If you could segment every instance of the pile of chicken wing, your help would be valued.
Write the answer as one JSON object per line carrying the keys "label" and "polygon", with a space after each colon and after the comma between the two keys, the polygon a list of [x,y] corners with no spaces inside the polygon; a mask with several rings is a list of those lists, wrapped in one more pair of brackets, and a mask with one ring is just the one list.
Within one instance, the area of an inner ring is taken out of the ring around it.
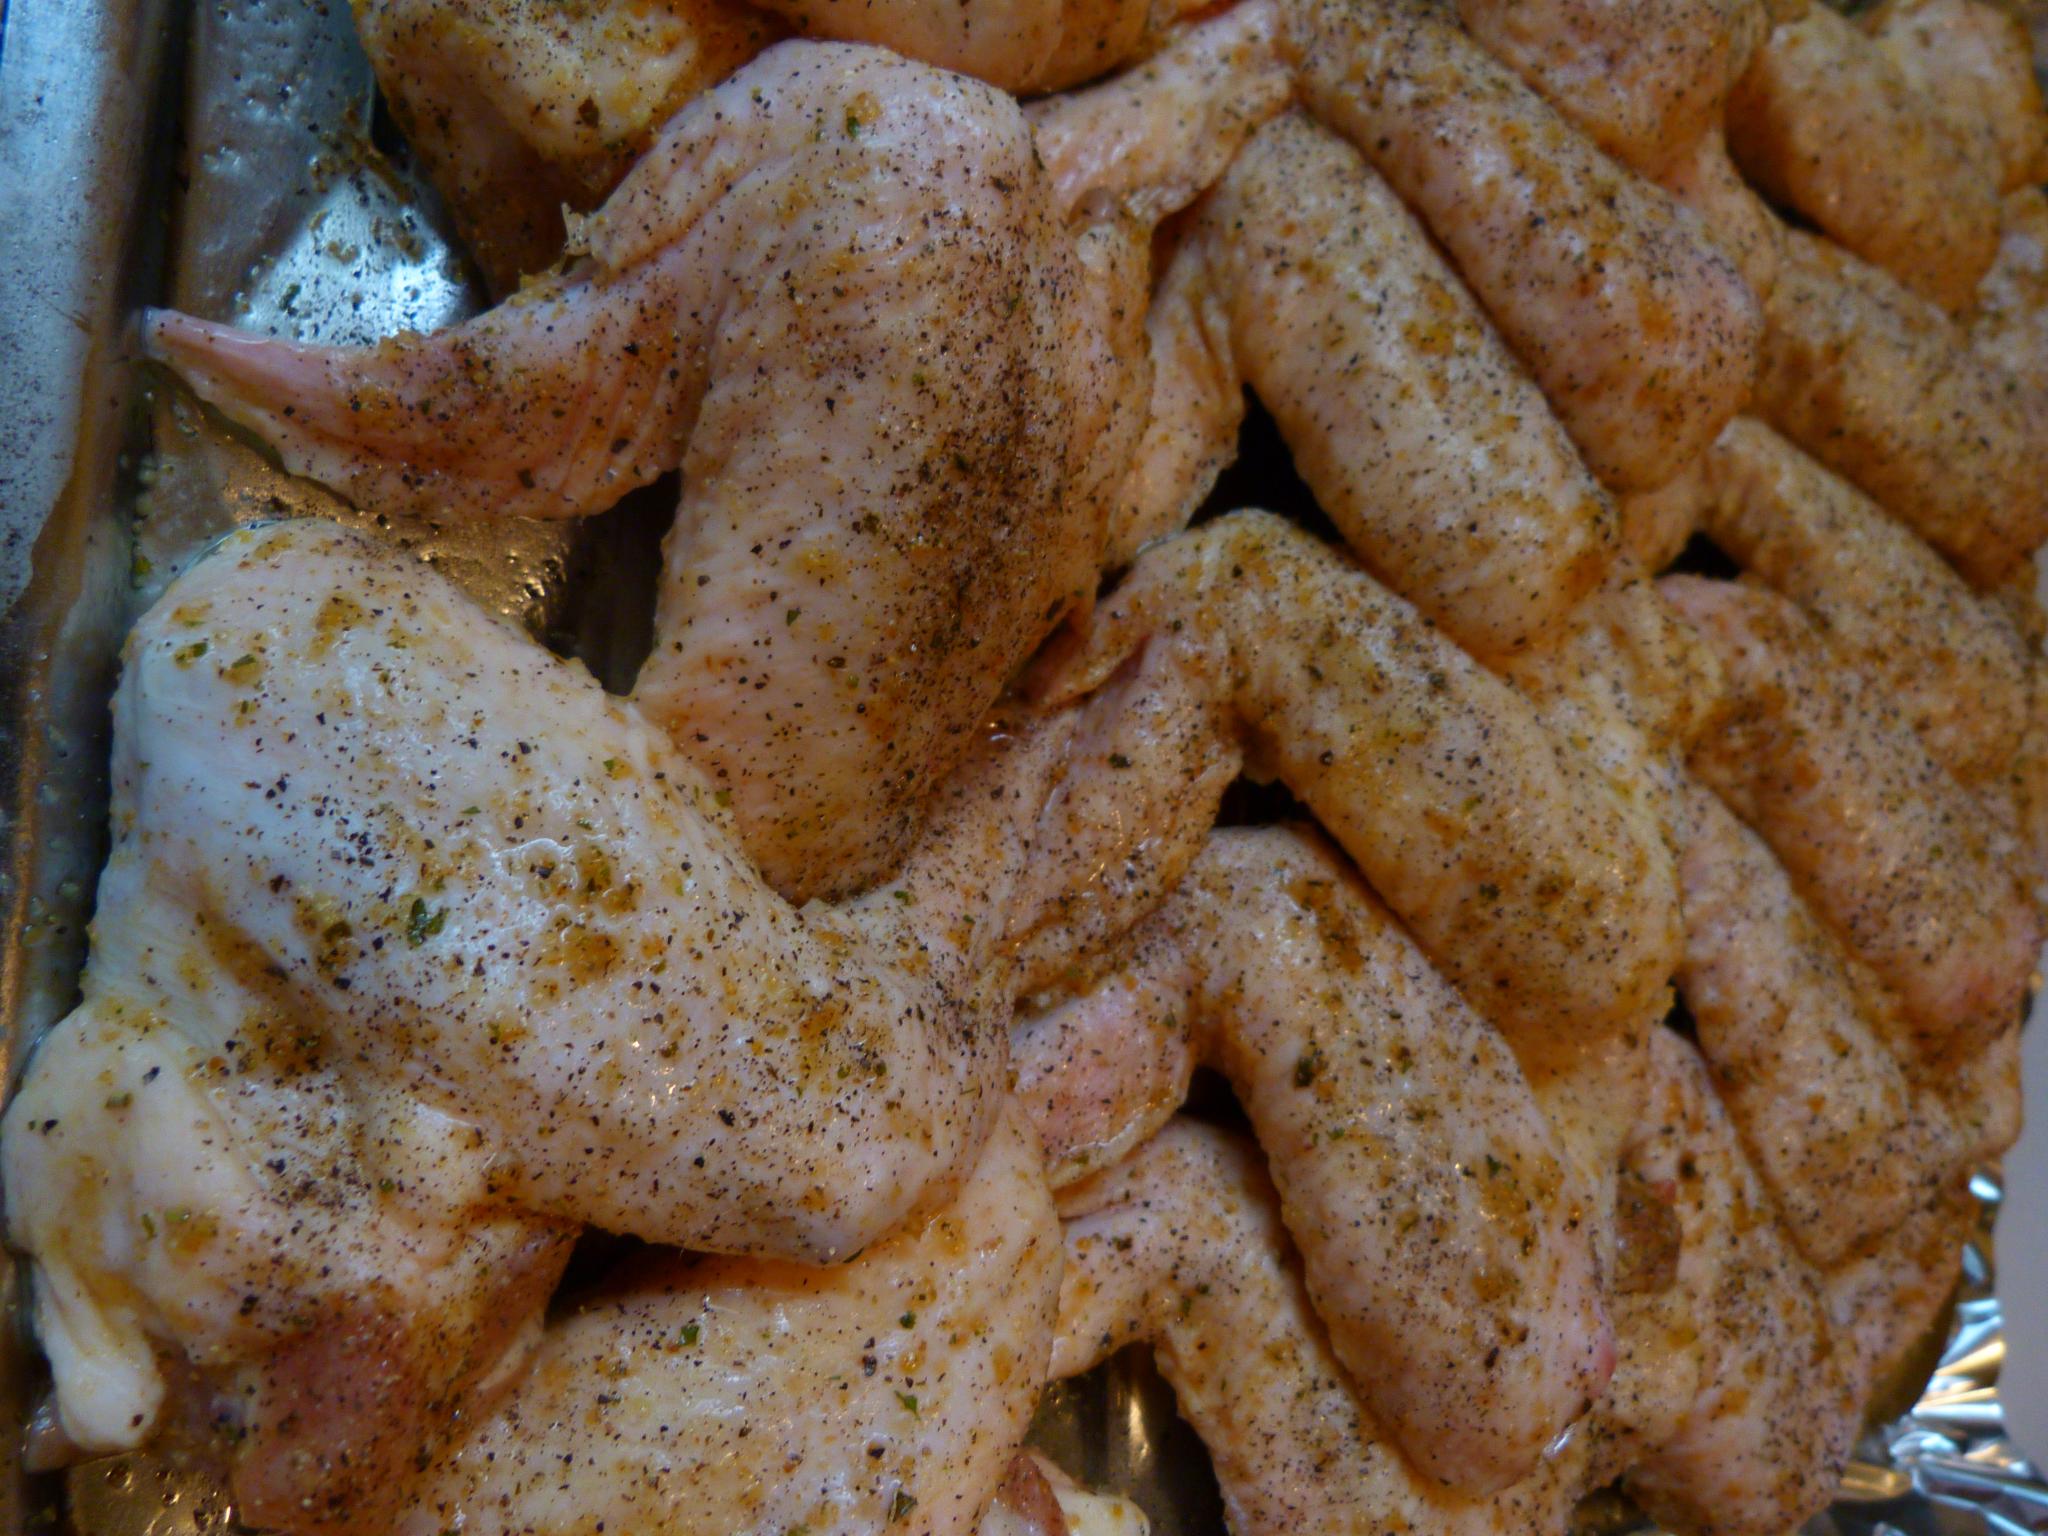
{"label": "pile of chicken wing", "polygon": [[[1971,1216],[1966,1179],[2018,1130],[2017,1048],[2048,872],[2048,688],[2030,558],[2048,526],[2048,128],[2024,31],[1986,0],[1888,0],[1853,17],[1811,0],[767,0],[355,0],[384,91],[503,302],[449,331],[323,348],[153,312],[148,352],[209,404],[360,508],[577,519],[680,470],[650,654],[623,698],[373,537],[314,521],[237,532],[188,568],[133,630],[116,699],[113,824],[81,1004],[40,1046],[4,1120],[5,1201],[55,1382],[29,1447],[45,1466],[176,1436],[214,1448],[247,1526],[293,1533],[1053,1533],[1136,1522],[1019,1450],[1044,1384],[1147,1344],[1209,1450],[1236,1533],[1565,1532],[1580,1498],[1614,1482],[1674,1532],[1772,1536],[1827,1503],[1875,1388],[1941,1311]],[[1215,506],[1251,391],[1321,516]],[[1236,1129],[1180,1112],[1198,1068],[1227,1081]],[[1252,825],[1224,797],[1239,780],[1284,786],[1285,818]]]}

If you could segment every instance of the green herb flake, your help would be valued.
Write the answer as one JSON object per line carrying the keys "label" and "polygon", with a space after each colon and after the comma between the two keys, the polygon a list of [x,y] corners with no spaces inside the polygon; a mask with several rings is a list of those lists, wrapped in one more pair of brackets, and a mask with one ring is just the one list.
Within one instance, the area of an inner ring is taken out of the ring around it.
{"label": "green herb flake", "polygon": [[1312,1085],[1320,1074],[1323,1062],[1319,1047],[1312,1043],[1307,1051],[1294,1064],[1293,1079],[1295,1087],[1305,1089]]}
{"label": "green herb flake", "polygon": [[442,931],[445,924],[446,913],[445,908],[429,908],[423,898],[415,897],[411,904],[406,929],[406,941],[410,947],[418,948]]}

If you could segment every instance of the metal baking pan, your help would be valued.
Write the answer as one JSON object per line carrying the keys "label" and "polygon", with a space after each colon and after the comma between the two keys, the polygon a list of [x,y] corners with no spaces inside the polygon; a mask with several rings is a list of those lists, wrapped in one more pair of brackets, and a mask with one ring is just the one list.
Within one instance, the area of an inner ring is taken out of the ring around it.
{"label": "metal baking pan", "polygon": [[[444,324],[473,310],[481,291],[378,108],[345,0],[0,0],[0,921],[0,1063],[10,1092],[30,1046],[73,1002],[104,839],[109,698],[125,629],[174,572],[233,524],[307,513],[369,523],[621,686],[645,649],[654,543],[674,498],[658,487],[586,526],[369,519],[292,477],[140,365],[131,333],[135,310],[151,301],[304,338],[343,341]],[[1989,1222],[2000,1190],[1988,1174],[1977,1183],[1987,1216],[1946,1341],[1929,1341],[1934,1373],[1909,1410],[1868,1435],[1835,1508],[1811,1524],[1813,1536],[1973,1536],[2048,1531],[2048,1490],[2001,1435],[1995,1385],[2003,1338],[1990,1282]],[[23,1314],[19,1268],[1,1254],[0,1533],[75,1530],[89,1536],[178,1536],[227,1527],[232,1513],[203,1468],[145,1452],[32,1478],[13,1448],[45,1385]],[[1211,1536],[1224,1530],[1218,1494],[1201,1448],[1142,1354],[1128,1351],[1091,1377],[1050,1391],[1033,1438],[1085,1482],[1129,1492],[1164,1536]],[[1220,494],[1311,511],[1267,424],[1259,423]]]}

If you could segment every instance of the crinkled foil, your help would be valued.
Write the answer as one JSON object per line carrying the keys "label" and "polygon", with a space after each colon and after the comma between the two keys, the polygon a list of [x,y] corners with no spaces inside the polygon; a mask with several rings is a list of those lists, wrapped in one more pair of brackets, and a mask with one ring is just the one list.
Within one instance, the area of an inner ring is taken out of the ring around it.
{"label": "crinkled foil", "polygon": [[[446,323],[472,311],[478,294],[440,226],[430,196],[374,143],[372,83],[340,0],[231,0],[189,8],[182,101],[181,192],[169,241],[167,287],[137,296],[307,339],[346,341]],[[131,614],[223,530],[248,522],[309,513],[368,523],[452,574],[487,605],[544,632],[557,619],[568,588],[575,530],[567,525],[363,519],[308,482],[295,480],[161,379],[148,405],[154,443],[123,506],[108,497],[96,533],[134,541]],[[1929,1376],[1906,1409],[1865,1436],[1834,1507],[1808,1524],[1808,1536],[2048,1536],[2048,1485],[2003,1435],[1996,1388],[2004,1347],[1988,1238],[2002,1190],[1994,1174],[1975,1181],[1985,1218],[1965,1257],[1964,1282]],[[1127,1351],[1087,1377],[1049,1391],[1032,1439],[1085,1483],[1129,1493],[1161,1536],[1221,1536],[1220,1497],[1198,1440],[1174,1412],[1172,1393],[1140,1351]],[[8,1525],[19,1531],[66,1524],[81,1536],[192,1536],[229,1529],[233,1512],[205,1459],[159,1449],[77,1465],[62,1478],[62,1501],[8,1489]],[[111,66],[90,79],[107,99],[75,114],[52,114],[44,83],[0,69],[0,106],[25,143],[49,123],[106,123],[140,111],[131,98],[150,38],[169,25],[164,11],[111,0],[3,0],[0,18],[15,66],[30,65],[39,22],[63,58],[104,14]],[[56,863],[58,840],[0,814],[12,878],[27,895],[30,926],[5,935],[17,958],[32,941],[39,885],[62,887],[80,908],[90,892]],[[100,709],[110,670],[66,666],[100,692],[94,699],[35,694],[43,715],[10,723],[22,741],[52,736],[65,709]],[[27,582],[30,549],[10,520],[0,554],[0,608]],[[61,751],[50,754],[41,796],[69,793],[68,773],[87,786],[98,770]],[[1597,1524],[1604,1536],[1653,1536],[1654,1528],[1606,1505]],[[95,390],[135,359],[108,353],[89,362],[83,387]],[[113,656],[119,619],[101,616],[101,659]],[[10,1001],[7,1025],[18,1033],[33,1022],[30,1011]],[[0,511],[39,520],[45,512],[24,502]],[[0,475],[0,498],[17,495]]]}

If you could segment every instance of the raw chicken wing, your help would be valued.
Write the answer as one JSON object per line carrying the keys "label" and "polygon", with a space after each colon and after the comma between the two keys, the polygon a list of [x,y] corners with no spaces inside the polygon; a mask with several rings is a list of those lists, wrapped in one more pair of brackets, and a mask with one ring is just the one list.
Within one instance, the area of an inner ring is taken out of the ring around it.
{"label": "raw chicken wing", "polygon": [[599,1527],[643,1536],[781,1536],[795,1528],[824,1532],[975,1533],[1034,1411],[1048,1362],[1060,1274],[1061,1239],[1030,1129],[1012,1109],[1004,1113],[958,1198],[842,1266],[822,1269],[772,1261],[651,1254],[631,1260],[549,1328],[519,1386],[422,1479],[398,1536],[433,1536],[453,1528],[478,1536],[580,1536]]}
{"label": "raw chicken wing", "polygon": [[469,604],[440,575],[331,524],[304,522],[238,535],[176,583],[137,628],[116,704],[115,847],[104,875],[84,1002],[39,1048],[0,1134],[11,1233],[33,1260],[37,1323],[57,1370],[57,1416],[72,1443],[102,1451],[143,1439],[163,1397],[156,1349],[178,1349],[232,1390],[245,1434],[237,1482],[249,1507],[374,1513],[394,1462],[410,1462],[544,1300],[576,1222],[670,1244],[809,1261],[844,1260],[944,1193],[973,1166],[1000,1095],[1010,994],[1003,971],[1007,900],[1075,719],[996,738],[939,796],[931,823],[898,879],[857,904],[792,909],[742,859],[718,793],[633,709]]}
{"label": "raw chicken wing", "polygon": [[1995,250],[1998,181],[2002,168],[1972,157],[1969,144],[1957,138],[1932,103],[1916,91],[1890,52],[1827,4],[1810,4],[1796,18],[1775,27],[1733,93],[1725,119],[1729,145],[1744,173],[1772,199],[1803,214],[1846,248],[1887,271],[1922,296],[1952,311],[1965,309]]}
{"label": "raw chicken wing", "polygon": [[1487,657],[1509,653],[1544,635],[1600,579],[1617,543],[1614,509],[1535,386],[1410,212],[1348,143],[1296,112],[1259,128],[1203,203],[1186,238],[1208,264],[1210,284],[1229,323],[1229,354],[1272,414],[1300,472],[1360,559],[1468,649]]}
{"label": "raw chicken wing", "polygon": [[1941,311],[1878,270],[1806,233],[1787,230],[1778,282],[1771,293],[1764,367],[1759,379],[1757,413],[1804,450],[1853,483],[1931,544],[1980,588],[1996,584],[2048,537],[2048,482],[2036,459],[2034,418],[2002,372],[1973,354]]}
{"label": "raw chicken wing", "polygon": [[1744,402],[1753,377],[1761,328],[1759,308],[1736,270],[1670,197],[1607,158],[1462,30],[1447,0],[1285,0],[1285,39],[1310,109],[1352,140],[1425,223],[1536,379],[1596,475],[1618,492],[1659,486],[1705,446]]}
{"label": "raw chicken wing", "polygon": [[374,508],[423,505],[469,515],[583,516],[680,464],[684,483],[648,662],[635,695],[730,800],[751,858],[784,893],[814,895],[858,890],[895,866],[931,787],[959,760],[1005,680],[1067,606],[1093,590],[1103,507],[1088,492],[1099,435],[1123,386],[1118,362],[1097,344],[1104,322],[1016,105],[990,88],[870,49],[790,42],[686,108],[600,213],[579,227],[580,261],[473,322],[430,336],[403,335],[368,349],[302,347],[159,313],[149,343],[208,399],[273,442],[287,464]]}
{"label": "raw chicken wing", "polygon": [[1952,1058],[2004,1032],[2018,1015],[2041,942],[2039,930],[1988,814],[1939,767],[1877,689],[1828,653],[1823,639],[1789,600],[1755,587],[1670,576],[1660,583],[1668,597],[1705,637],[1727,676],[1732,710],[1724,726],[1694,745],[1693,768],[1775,849],[1803,895],[1904,1003],[1919,1052],[1929,1062]]}
{"label": "raw chicken wing", "polygon": [[1718,546],[1742,566],[1800,604],[1838,654],[1878,687],[1936,760],[1964,783],[1980,783],[2005,771],[2018,747],[2027,711],[2026,647],[1997,605],[1971,590],[1950,566],[1870,500],[1757,421],[1741,417],[1724,431],[1704,460],[1703,528]]}
{"label": "raw chicken wing", "polygon": [[1356,1398],[1312,1308],[1280,1220],[1279,1201],[1250,1147],[1207,1128],[1179,1120],[1128,1161],[1061,1195],[1066,1257],[1052,1370],[1055,1378],[1078,1374],[1128,1342],[1149,1341],[1184,1413],[1201,1435],[1215,1467],[1230,1528],[1240,1536],[1282,1536],[1303,1531],[1362,1536],[1407,1529],[1457,1536],[1507,1536],[1563,1529],[1586,1465],[1588,1436],[1570,1435],[1528,1479],[1490,1497],[1470,1498],[1444,1489],[1409,1466]]}
{"label": "raw chicken wing", "polygon": [[[1591,1249],[1592,1192],[1574,1177],[1513,1056],[1327,845],[1298,831],[1274,829],[1219,831],[1167,904],[1132,935],[1132,967],[1098,984],[1095,994],[1034,1020],[1017,1038],[1018,1089],[1046,1133],[1050,1155],[1113,1152],[1122,1136],[1101,1137],[1109,1103],[1156,1126],[1185,1089],[1188,1046],[1228,1076],[1268,1158],[1317,1310],[1362,1399],[1420,1469],[1451,1488],[1490,1492],[1528,1475],[1549,1443],[1601,1392],[1613,1357]],[[1166,1029],[1183,1040],[1177,1064]]]}
{"label": "raw chicken wing", "polygon": [[1438,965],[1509,1038],[1525,1062],[1547,1054],[1570,1060],[1610,1028],[1637,1018],[1665,986],[1680,949],[1670,851],[1629,816],[1591,761],[1555,740],[1517,690],[1481,669],[1403,602],[1337,554],[1271,514],[1237,513],[1152,548],[1095,611],[1088,627],[1040,671],[1036,686],[1054,699],[1082,694],[1143,647],[1177,651],[1228,708],[1252,772],[1279,779],[1305,801]]}

